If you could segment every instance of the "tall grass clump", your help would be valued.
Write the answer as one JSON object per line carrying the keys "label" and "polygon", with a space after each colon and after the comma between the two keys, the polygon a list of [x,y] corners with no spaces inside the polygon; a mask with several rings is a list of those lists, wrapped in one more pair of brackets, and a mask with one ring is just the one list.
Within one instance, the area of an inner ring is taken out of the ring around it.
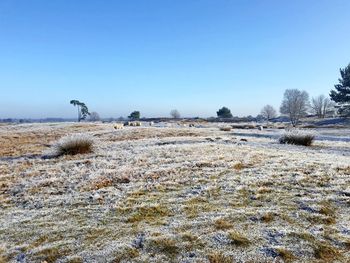
{"label": "tall grass clump", "polygon": [[84,154],[93,152],[94,140],[95,139],[91,136],[86,134],[73,134],[61,138],[53,147],[52,155],[56,156],[69,155]]}
{"label": "tall grass clump", "polygon": [[313,142],[315,138],[315,133],[311,131],[308,131],[296,129],[293,129],[285,131],[279,139],[279,143],[284,144],[290,144],[297,145],[310,146]]}

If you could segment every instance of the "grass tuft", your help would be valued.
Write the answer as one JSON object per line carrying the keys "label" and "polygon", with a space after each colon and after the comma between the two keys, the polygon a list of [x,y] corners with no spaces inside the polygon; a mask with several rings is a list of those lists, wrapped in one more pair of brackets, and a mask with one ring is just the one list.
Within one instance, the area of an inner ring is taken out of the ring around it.
{"label": "grass tuft", "polygon": [[136,207],[132,214],[131,215],[127,220],[128,223],[136,223],[141,221],[145,221],[151,223],[156,223],[163,217],[170,215],[170,213],[166,206],[160,205],[153,205],[151,206],[144,206]]}
{"label": "grass tuft", "polygon": [[228,232],[228,237],[230,240],[232,244],[239,246],[246,246],[250,245],[251,241],[250,243],[249,239],[242,234],[236,231],[233,230]]}
{"label": "grass tuft", "polygon": [[208,259],[210,263],[231,263],[233,262],[231,257],[227,256],[220,252],[213,252],[209,254],[208,255]]}
{"label": "grass tuft", "polygon": [[224,219],[217,219],[214,223],[215,228],[221,230],[229,229],[233,227],[233,225],[228,221]]}
{"label": "grass tuft", "polygon": [[315,138],[315,134],[309,131],[300,130],[296,129],[292,129],[285,132],[279,139],[279,143],[282,144],[289,144],[306,146],[310,146],[314,140]]}
{"label": "grass tuft", "polygon": [[69,155],[84,154],[93,152],[94,139],[90,136],[85,134],[72,134],[74,135],[69,135],[61,138],[53,147],[53,150],[52,155],[56,156]]}
{"label": "grass tuft", "polygon": [[293,262],[296,258],[293,254],[293,253],[286,249],[282,248],[276,248],[276,251],[281,258],[282,258],[285,263]]}
{"label": "grass tuft", "polygon": [[261,216],[260,220],[265,223],[269,223],[274,220],[275,216],[275,214],[271,212],[269,212]]}
{"label": "grass tuft", "polygon": [[179,252],[179,248],[175,240],[167,237],[157,237],[159,238],[154,238],[150,240],[149,239],[148,245],[147,245],[149,249],[165,254],[173,256],[177,254]]}
{"label": "grass tuft", "polygon": [[328,262],[332,261],[330,260],[335,260],[340,258],[341,256],[340,252],[336,249],[333,247],[326,244],[320,244],[322,243],[318,244],[314,247],[314,254],[317,259],[320,259],[325,260]]}

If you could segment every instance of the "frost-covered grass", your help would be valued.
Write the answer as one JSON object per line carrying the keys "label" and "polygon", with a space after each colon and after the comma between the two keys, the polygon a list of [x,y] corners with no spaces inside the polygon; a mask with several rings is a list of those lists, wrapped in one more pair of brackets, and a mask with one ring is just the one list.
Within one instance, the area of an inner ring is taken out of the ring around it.
{"label": "frost-covered grass", "polygon": [[[112,124],[41,124],[0,127],[0,138],[7,138],[6,149],[0,152],[0,262],[245,262],[271,262],[278,257],[287,262],[348,262],[350,255],[350,142],[341,141],[315,140],[313,147],[299,147],[275,143],[280,131],[270,130],[220,131],[217,124],[208,125],[203,128],[175,127],[127,127],[122,130],[115,130]],[[95,152],[85,155],[64,155],[59,158],[44,159],[40,153],[50,148],[63,135],[77,132],[88,134],[98,139]]]}
{"label": "frost-covered grass", "polygon": [[289,144],[306,146],[310,146],[313,142],[315,138],[315,133],[312,131],[303,130],[297,129],[292,129],[284,132],[279,139],[280,144]]}

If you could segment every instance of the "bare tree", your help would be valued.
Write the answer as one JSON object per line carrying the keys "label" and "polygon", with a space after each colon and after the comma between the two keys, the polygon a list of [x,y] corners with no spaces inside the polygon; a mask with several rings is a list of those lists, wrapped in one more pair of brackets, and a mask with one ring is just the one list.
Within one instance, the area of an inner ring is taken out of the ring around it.
{"label": "bare tree", "polygon": [[178,110],[174,109],[175,110],[171,110],[170,114],[173,118],[177,119],[180,118],[180,114]]}
{"label": "bare tree", "polygon": [[91,112],[89,118],[89,120],[93,122],[98,121],[100,121],[100,117],[98,113],[96,112]]}
{"label": "bare tree", "polygon": [[334,106],[334,103],[328,98],[323,95],[318,95],[320,96],[314,97],[312,98],[311,103],[311,107],[313,111],[317,116],[319,118],[325,118],[327,112],[331,111]]}
{"label": "bare tree", "polygon": [[261,115],[268,121],[271,119],[276,117],[277,115],[276,110],[272,107],[274,106],[269,105],[265,105],[262,109],[261,111]]}
{"label": "bare tree", "polygon": [[305,116],[306,116],[309,106],[309,96],[307,92],[306,91],[302,91],[295,89],[287,89],[284,94],[284,97],[280,108],[280,112],[283,114],[287,114],[288,115],[293,126],[296,126],[301,118]]}

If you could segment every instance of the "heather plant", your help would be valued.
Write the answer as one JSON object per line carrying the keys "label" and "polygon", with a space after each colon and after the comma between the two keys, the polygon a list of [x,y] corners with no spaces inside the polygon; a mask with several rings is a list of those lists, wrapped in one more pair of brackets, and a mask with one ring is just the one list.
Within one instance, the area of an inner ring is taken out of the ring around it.
{"label": "heather plant", "polygon": [[279,143],[284,144],[290,144],[297,145],[310,146],[313,142],[315,138],[315,133],[311,131],[307,131],[298,129],[290,129],[292,130],[287,130],[279,139]]}
{"label": "heather plant", "polygon": [[53,150],[52,155],[56,156],[69,155],[84,154],[93,152],[94,140],[95,139],[91,136],[86,134],[73,134],[61,138],[53,147]]}

